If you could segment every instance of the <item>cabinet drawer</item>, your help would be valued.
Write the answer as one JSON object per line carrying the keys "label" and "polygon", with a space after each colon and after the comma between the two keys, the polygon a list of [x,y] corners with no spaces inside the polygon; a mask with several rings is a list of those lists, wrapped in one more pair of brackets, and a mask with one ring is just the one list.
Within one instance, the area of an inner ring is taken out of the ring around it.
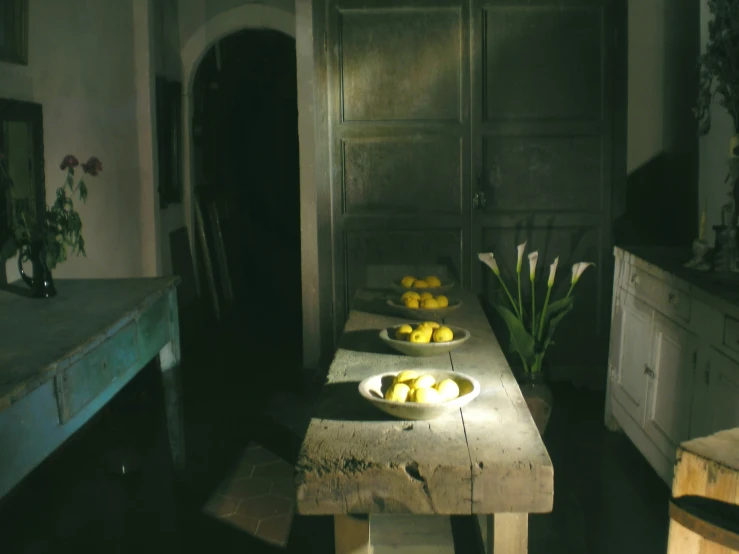
{"label": "cabinet drawer", "polygon": [[725,316],[724,323],[723,344],[734,351],[739,353],[739,321],[728,316]]}
{"label": "cabinet drawer", "polygon": [[637,298],[649,303],[666,316],[673,319],[679,319],[689,323],[691,310],[691,299],[688,293],[671,286],[638,267],[632,266],[629,278],[629,288]]}

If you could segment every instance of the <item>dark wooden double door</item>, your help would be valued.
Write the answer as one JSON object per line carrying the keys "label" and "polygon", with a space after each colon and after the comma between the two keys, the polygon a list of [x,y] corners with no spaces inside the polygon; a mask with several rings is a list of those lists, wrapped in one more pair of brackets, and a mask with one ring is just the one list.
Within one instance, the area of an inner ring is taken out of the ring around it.
{"label": "dark wooden double door", "polygon": [[560,282],[566,292],[572,262],[588,260],[598,265],[580,284],[575,312],[561,326],[560,346],[551,352],[558,363],[574,363],[579,344],[592,343],[606,336],[610,309],[611,226],[612,68],[615,25],[611,0],[456,1],[452,0],[328,0],[325,40],[328,63],[331,186],[333,210],[334,305],[337,330],[342,327],[354,290],[364,285],[368,264],[449,264],[464,286],[492,298],[497,288],[493,275],[477,260],[477,253],[493,251],[504,269],[515,269],[516,245],[526,240],[530,250],[539,250],[540,272],[544,279],[555,256],[560,258]]}

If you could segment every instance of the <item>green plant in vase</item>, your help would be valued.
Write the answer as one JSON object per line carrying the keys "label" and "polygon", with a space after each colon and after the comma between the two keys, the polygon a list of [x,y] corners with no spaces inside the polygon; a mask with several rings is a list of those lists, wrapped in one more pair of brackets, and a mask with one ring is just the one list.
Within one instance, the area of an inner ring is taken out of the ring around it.
{"label": "green plant in vase", "polygon": [[493,252],[478,254],[479,260],[488,266],[500,282],[502,289],[510,303],[510,307],[494,302],[494,308],[506,324],[510,334],[511,348],[521,359],[524,372],[528,375],[540,373],[547,349],[553,344],[553,335],[556,327],[573,308],[574,299],[572,293],[584,271],[595,264],[588,262],[580,262],[573,265],[570,286],[566,296],[553,302],[551,297],[559,261],[558,257],[551,263],[546,292],[541,310],[537,312],[536,299],[536,266],[538,262],[538,252],[533,252],[528,255],[529,263],[529,281],[531,301],[530,309],[524,306],[521,280],[522,266],[526,243],[517,246],[518,255],[516,268],[517,288],[517,300],[513,297],[502,276]]}
{"label": "green plant in vase", "polygon": [[[37,219],[24,210],[12,213],[10,237],[0,246],[0,262],[6,261],[18,254],[21,274],[32,288],[39,286],[41,281],[35,273],[40,272],[44,274],[44,282],[48,279],[47,288],[44,294],[38,290],[33,290],[37,295],[50,296],[55,295],[50,273],[58,264],[63,262],[72,254],[85,256],[85,243],[82,233],[82,222],[74,204],[75,195],[83,204],[89,192],[83,176],[96,177],[102,170],[102,164],[97,157],[90,157],[87,162],[81,164],[74,155],[66,155],[60,165],[60,169],[66,172],[64,183],[57,189],[55,200]],[[10,191],[13,186],[12,180],[0,162],[0,183],[10,203]],[[34,266],[34,284],[23,274],[21,264],[29,260]],[[79,166],[84,174],[75,183],[75,171]]]}

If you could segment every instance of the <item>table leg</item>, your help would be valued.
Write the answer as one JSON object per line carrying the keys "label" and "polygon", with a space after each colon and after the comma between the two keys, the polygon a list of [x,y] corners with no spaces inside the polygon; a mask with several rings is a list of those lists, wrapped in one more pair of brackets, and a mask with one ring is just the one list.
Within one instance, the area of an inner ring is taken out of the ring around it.
{"label": "table leg", "polygon": [[373,550],[370,541],[370,515],[334,515],[335,554],[372,554]]}
{"label": "table leg", "polygon": [[173,339],[163,347],[159,354],[160,366],[165,398],[165,403],[169,440],[174,467],[177,472],[183,471],[185,464],[184,419],[183,401],[180,378],[180,358],[179,341]]}
{"label": "table leg", "polygon": [[484,546],[485,554],[528,554],[528,513],[500,513],[492,515],[477,515]]}

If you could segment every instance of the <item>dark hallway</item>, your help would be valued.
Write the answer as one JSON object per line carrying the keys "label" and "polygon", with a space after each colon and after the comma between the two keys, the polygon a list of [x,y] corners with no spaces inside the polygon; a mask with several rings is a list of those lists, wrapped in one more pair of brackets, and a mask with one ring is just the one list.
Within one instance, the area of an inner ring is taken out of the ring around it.
{"label": "dark hallway", "polygon": [[299,188],[296,57],[294,39],[273,30],[244,30],[228,36],[211,47],[200,64],[194,82],[194,126],[196,182],[200,197],[213,199],[229,213],[231,228],[223,231],[234,292],[234,314],[240,326],[279,329],[278,334],[292,344],[302,341]]}

